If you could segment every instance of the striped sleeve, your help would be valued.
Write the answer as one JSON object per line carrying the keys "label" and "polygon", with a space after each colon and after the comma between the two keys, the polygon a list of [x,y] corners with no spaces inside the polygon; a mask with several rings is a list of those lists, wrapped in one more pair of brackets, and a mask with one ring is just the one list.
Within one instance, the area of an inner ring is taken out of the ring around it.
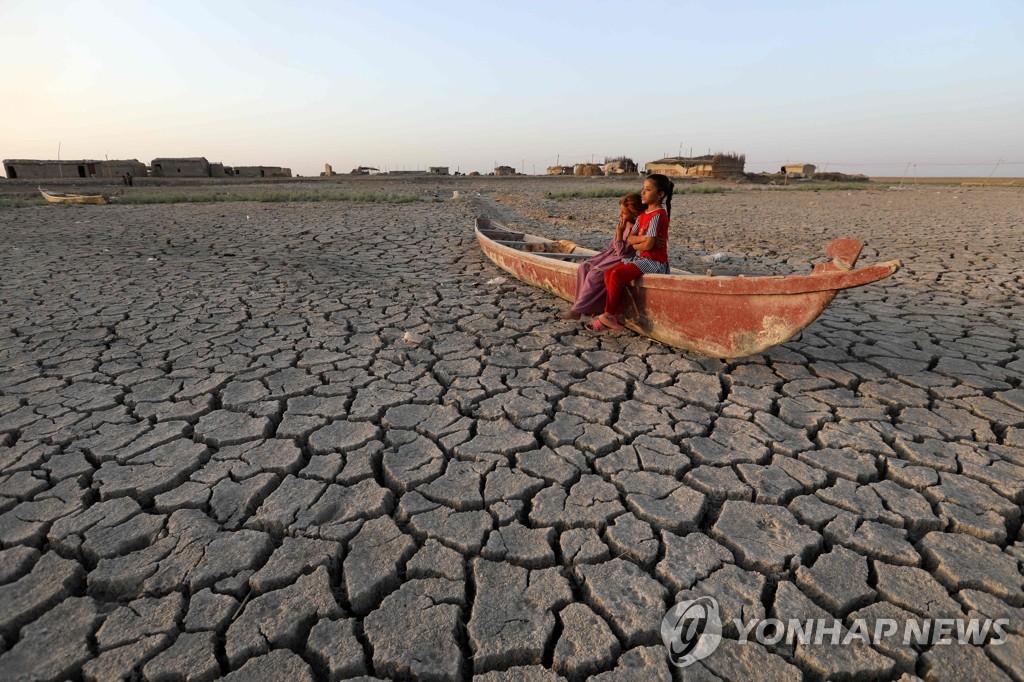
{"label": "striped sleeve", "polygon": [[662,263],[648,258],[640,257],[636,257],[631,259],[624,259],[623,263],[631,263],[637,266],[644,274],[669,274],[670,271],[668,263]]}
{"label": "striped sleeve", "polygon": [[659,227],[661,213],[660,212],[653,215],[647,226],[647,227],[644,237],[657,237],[658,233],[658,225]]}

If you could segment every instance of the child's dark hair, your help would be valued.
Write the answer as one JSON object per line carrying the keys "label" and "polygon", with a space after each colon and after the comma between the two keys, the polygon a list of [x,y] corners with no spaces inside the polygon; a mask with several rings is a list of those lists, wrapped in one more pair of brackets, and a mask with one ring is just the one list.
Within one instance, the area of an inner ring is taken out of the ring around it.
{"label": "child's dark hair", "polygon": [[671,203],[674,189],[674,185],[670,179],[664,174],[651,174],[646,178],[653,182],[657,190],[665,194],[665,198],[664,203],[669,220],[671,217]]}

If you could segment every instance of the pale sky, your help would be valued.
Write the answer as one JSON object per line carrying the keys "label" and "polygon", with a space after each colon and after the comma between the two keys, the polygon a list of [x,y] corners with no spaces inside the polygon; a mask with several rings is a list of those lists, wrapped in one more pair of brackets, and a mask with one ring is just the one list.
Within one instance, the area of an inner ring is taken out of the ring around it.
{"label": "pale sky", "polygon": [[746,153],[748,171],[774,170],[787,161],[873,175],[1024,176],[1024,2],[1017,0],[856,1],[608,2],[597,1],[405,2],[106,1],[42,2],[0,0],[0,158],[56,159],[99,159],[201,156],[230,165],[280,165],[303,175],[317,175],[327,162],[343,174],[358,164],[409,170],[434,165],[487,173],[496,163],[543,174],[544,167],[626,154],[641,164],[669,155],[730,151]]}

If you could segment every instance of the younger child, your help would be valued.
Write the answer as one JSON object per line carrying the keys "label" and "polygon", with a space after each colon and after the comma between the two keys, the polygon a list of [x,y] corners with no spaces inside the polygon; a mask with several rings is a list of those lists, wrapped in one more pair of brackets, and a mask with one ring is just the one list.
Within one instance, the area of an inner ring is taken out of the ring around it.
{"label": "younger child", "polygon": [[594,331],[624,330],[623,303],[622,296],[624,288],[644,274],[669,274],[667,246],[669,221],[674,184],[663,174],[651,174],[644,182],[641,199],[647,206],[647,210],[639,216],[636,225],[636,235],[627,238],[627,242],[637,251],[637,255],[629,258],[623,258],[622,262],[605,271],[606,304],[605,311],[587,327]]}
{"label": "younger child", "polygon": [[560,319],[578,320],[583,315],[598,314],[605,309],[605,290],[604,271],[627,258],[635,255],[635,249],[627,243],[626,239],[636,235],[635,224],[639,215],[644,209],[640,195],[635,193],[624,196],[620,201],[619,221],[613,241],[605,250],[581,263],[577,273],[577,285],[574,303],[570,309],[559,314]]}

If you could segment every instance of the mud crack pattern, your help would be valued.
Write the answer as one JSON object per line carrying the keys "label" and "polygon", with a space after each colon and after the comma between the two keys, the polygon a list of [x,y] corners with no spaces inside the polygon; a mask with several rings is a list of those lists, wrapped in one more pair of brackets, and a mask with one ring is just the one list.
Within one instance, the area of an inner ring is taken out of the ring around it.
{"label": "mud crack pattern", "polygon": [[[1024,246],[1019,191],[946,189],[909,192],[765,193],[676,197],[672,257],[683,264],[719,250],[737,267],[772,272],[808,269],[822,243],[849,234],[869,243],[862,259],[903,258],[907,266],[891,281],[844,294],[801,336],[760,356],[731,363],[689,355],[630,334],[595,336],[554,317],[562,302],[505,277],[482,257],[469,232],[474,207],[461,200],[400,206],[230,204],[9,209],[0,216],[0,582],[0,675],[23,679],[307,679],[548,680],[615,679],[1024,679],[1024,589],[1021,505],[1024,500],[1024,403],[1020,255]],[[732,627],[717,654],[683,672],[669,667],[658,626],[671,604],[700,595],[716,596],[724,617],[949,618],[1008,618],[1008,643],[910,648],[887,642],[848,648],[739,645]],[[614,200],[542,203],[543,182],[501,185],[503,220],[598,247],[608,240]],[[457,188],[497,207],[493,183]]]}

